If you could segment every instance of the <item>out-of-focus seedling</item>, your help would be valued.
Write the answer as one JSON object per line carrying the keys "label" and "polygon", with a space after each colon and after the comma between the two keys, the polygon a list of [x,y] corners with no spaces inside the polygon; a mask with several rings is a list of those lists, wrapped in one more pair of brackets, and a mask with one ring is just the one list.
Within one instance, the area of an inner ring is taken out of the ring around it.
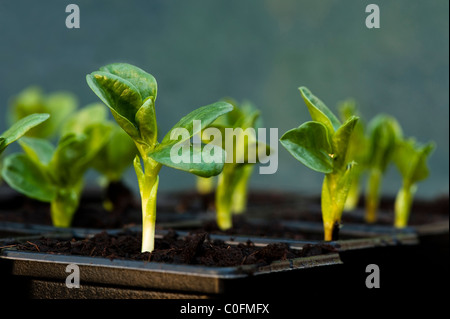
{"label": "out-of-focus seedling", "polygon": [[368,123],[368,130],[369,148],[366,162],[368,171],[368,177],[365,202],[366,212],[365,218],[368,223],[372,223],[376,222],[379,203],[380,189],[383,177],[389,165],[392,161],[394,152],[398,143],[402,137],[402,131],[400,126],[396,119],[391,116],[384,114],[379,114]]}
{"label": "out-of-focus seedling", "polygon": [[[260,123],[260,111],[248,102],[244,102],[239,106],[235,101],[227,100],[235,107],[232,111],[220,117],[210,126],[219,129],[223,138],[222,144],[227,145],[232,145],[233,148],[227,149],[227,159],[222,172],[219,176],[217,186],[215,197],[215,202],[217,217],[217,224],[220,229],[225,230],[232,227],[232,214],[239,214],[244,212],[247,208],[248,186],[254,167],[261,155],[264,156],[268,146],[258,141],[256,132]],[[260,147],[264,148],[264,152],[258,152]]]}
{"label": "out-of-focus seedling", "polygon": [[[90,166],[101,174],[100,183],[107,193],[111,184],[121,183],[125,170],[132,165],[134,157],[137,155],[137,149],[132,139],[120,128],[116,122],[109,121],[107,117],[107,109],[103,103],[93,103],[88,105],[71,117],[64,125],[62,129],[62,134],[72,133],[81,134],[87,125],[92,125],[96,123],[102,123],[111,127],[111,131],[107,141],[92,160]],[[114,207],[113,200],[105,194],[104,208],[111,211]]]}
{"label": "out-of-focus seedling", "polygon": [[30,86],[22,91],[10,100],[9,107],[8,118],[10,123],[14,123],[26,116],[36,113],[46,113],[50,114],[50,118],[44,123],[30,130],[25,135],[29,137],[52,138],[58,136],[61,126],[78,107],[78,102],[76,97],[71,93],[63,91],[53,92],[54,93],[44,94],[40,88],[36,86]]}
{"label": "out-of-focus seedling", "polygon": [[436,146],[432,141],[424,145],[418,144],[413,138],[399,142],[394,153],[394,161],[402,177],[403,182],[401,187],[397,194],[395,204],[395,217],[394,226],[398,228],[402,228],[407,226],[415,193],[417,189],[417,183],[427,178],[429,174],[429,170],[426,161]]}
{"label": "out-of-focus seedling", "polygon": [[2,173],[4,180],[14,189],[29,197],[45,202],[50,202],[50,208],[53,225],[57,227],[67,227],[71,225],[74,214],[78,207],[83,186],[84,175],[94,157],[103,146],[109,137],[110,127],[103,123],[84,123],[77,132],[65,133],[60,139],[56,147],[46,139],[30,137],[22,137],[19,141],[24,153],[11,154],[5,158]]}

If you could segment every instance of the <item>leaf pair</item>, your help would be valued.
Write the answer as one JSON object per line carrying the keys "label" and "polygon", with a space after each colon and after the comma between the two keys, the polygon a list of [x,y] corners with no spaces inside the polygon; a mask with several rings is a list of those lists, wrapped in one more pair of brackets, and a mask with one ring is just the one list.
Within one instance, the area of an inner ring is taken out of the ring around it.
{"label": "leaf pair", "polygon": [[368,123],[368,138],[369,142],[368,159],[367,160],[369,167],[376,168],[382,172],[386,171],[387,167],[391,162],[398,143],[402,138],[402,131],[400,125],[394,117],[384,114],[379,114]]}
{"label": "leaf pair", "polygon": [[[217,175],[223,169],[223,163],[203,161],[198,164],[191,159],[197,156],[208,156],[202,148],[193,147],[188,141],[202,129],[194,126],[194,121],[200,121],[201,127],[205,127],[212,123],[216,118],[230,111],[233,106],[224,102],[217,102],[197,109],[182,118],[164,137],[160,144],[157,140],[157,124],[155,110],[155,102],[157,94],[157,84],[155,78],[141,69],[132,65],[124,63],[115,63],[103,67],[98,71],[87,75],[87,81],[89,86],[110,109],[117,122],[122,128],[135,142],[143,158],[149,157],[161,164],[203,176]],[[188,150],[189,162],[183,161],[173,161],[172,147],[182,146],[183,151]],[[221,152],[221,149],[214,148],[214,152]],[[181,131],[187,134],[176,134]],[[225,154],[219,154],[221,158]]]}
{"label": "leaf pair", "polygon": [[429,174],[429,170],[427,166],[427,160],[435,148],[435,144],[432,142],[422,145],[418,144],[414,139],[409,139],[407,140],[403,140],[398,143],[396,150],[393,156],[393,159],[406,184],[412,185],[427,178]]}
{"label": "leaf pair", "polygon": [[281,144],[298,160],[308,167],[316,171],[327,174],[342,170],[345,170],[347,164],[346,160],[346,156],[350,138],[354,128],[358,120],[357,116],[351,116],[343,125],[332,112],[316,97],[306,87],[300,87],[299,90],[307,106],[313,121],[307,122],[294,129],[287,131],[280,139]]}

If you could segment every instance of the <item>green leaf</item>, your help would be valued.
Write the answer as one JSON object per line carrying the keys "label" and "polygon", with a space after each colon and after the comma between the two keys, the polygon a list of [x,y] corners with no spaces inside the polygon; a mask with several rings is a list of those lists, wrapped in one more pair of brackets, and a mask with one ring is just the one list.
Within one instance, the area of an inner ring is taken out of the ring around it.
{"label": "green leaf", "polygon": [[233,109],[232,105],[228,103],[219,101],[215,103],[198,108],[182,118],[165,136],[160,144],[169,145],[177,143],[177,141],[173,141],[170,137],[173,130],[180,128],[186,129],[189,133],[189,138],[201,131],[196,127],[194,131],[193,121],[197,120],[201,121],[201,128],[206,128],[215,120],[220,116],[229,112]]}
{"label": "green leaf", "polygon": [[280,142],[294,157],[306,166],[316,171],[324,173],[331,173],[333,170],[333,161],[331,156],[332,152],[332,148],[328,136],[327,128],[323,123],[311,121],[303,124],[299,127],[288,131],[281,137]]}
{"label": "green leaf", "polygon": [[48,180],[46,173],[30,159],[24,154],[15,153],[8,156],[4,159],[4,164],[2,170],[3,179],[7,182],[9,186],[21,193],[31,198],[46,202],[52,201],[56,195],[57,190]]}
{"label": "green leaf", "polygon": [[415,183],[423,180],[427,178],[429,174],[429,170],[426,162],[428,158],[431,154],[435,147],[435,143],[430,143],[420,148],[417,162],[414,173],[411,179],[413,183]]}
{"label": "green leaf", "polygon": [[340,122],[337,118],[328,108],[322,101],[315,96],[305,87],[300,87],[299,90],[307,106],[313,121],[319,122],[325,125],[328,129],[331,134],[341,126]]}
{"label": "green leaf", "polygon": [[72,116],[65,123],[62,128],[61,133],[62,136],[66,134],[71,133],[82,134],[88,126],[97,123],[105,122],[107,119],[107,110],[103,104],[99,103],[93,103],[86,106]]}
{"label": "green leaf", "polygon": [[134,139],[140,139],[139,129],[135,118],[136,114],[143,102],[140,94],[133,84],[113,74],[104,72],[94,72],[86,76],[87,83],[94,92],[110,109],[118,124]]}
{"label": "green leaf", "polygon": [[[354,116],[352,116],[333,134],[332,139],[332,147],[334,154],[334,168],[341,168],[345,164],[348,159],[346,155],[347,155],[347,150],[350,143],[350,139],[356,124],[359,118]],[[349,160],[354,160],[353,158]]]}
{"label": "green leaf", "polygon": [[51,160],[52,157],[55,150],[54,146],[47,140],[45,139],[29,137],[23,137],[18,141],[22,148],[30,159],[35,163],[39,165],[47,166]]}
{"label": "green leaf", "polygon": [[422,146],[417,144],[414,139],[410,139],[399,142],[393,158],[396,165],[405,181],[410,185],[427,178],[429,174],[429,170],[426,161],[429,156],[435,148],[435,144],[432,142]]}
{"label": "green leaf", "polygon": [[71,93],[67,92],[56,92],[48,95],[45,99],[45,105],[46,113],[50,113],[50,119],[43,125],[36,128],[43,130],[36,136],[44,138],[50,136],[54,136],[58,134],[62,124],[66,121],[77,108],[78,106],[78,101],[76,96]]}
{"label": "green leaf", "polygon": [[49,118],[49,114],[32,114],[23,118],[14,124],[6,131],[0,135],[2,139],[0,141],[0,155],[6,147],[13,142],[17,140],[21,137],[27,133],[27,131],[43,122]]}
{"label": "green leaf", "polygon": [[355,100],[353,99],[347,99],[338,103],[338,108],[341,121],[346,122],[350,117],[355,116],[360,117],[359,113],[357,109]]}
{"label": "green leaf", "polygon": [[128,81],[137,89],[141,96],[143,101],[150,97],[155,101],[157,96],[157,84],[156,80],[152,75],[137,67],[126,63],[113,63],[100,68],[100,71],[108,72]]}
{"label": "green leaf", "polygon": [[72,186],[77,184],[91,164],[91,162],[108,140],[111,128],[109,124],[97,123],[90,126],[86,129],[84,134],[68,134],[62,137],[55,151],[50,164],[52,175],[58,182],[58,184],[65,186]]}
{"label": "green leaf", "polygon": [[132,162],[138,151],[133,141],[128,134],[117,125],[113,125],[109,140],[97,154],[92,163],[92,167],[107,177],[111,181],[117,181],[121,179],[125,169],[131,166]]}
{"label": "green leaf", "polygon": [[[225,161],[225,153],[223,149],[217,146],[211,145],[201,145],[195,146],[190,144],[189,141],[184,141],[189,148],[187,153],[185,158],[182,158],[183,154],[180,154],[179,149],[184,151],[181,147],[179,148],[173,144],[160,145],[147,155],[158,162],[169,167],[189,172],[202,177],[208,177],[217,175],[222,171]],[[200,159],[198,163],[195,163],[196,159]],[[176,152],[171,150],[175,147]],[[209,149],[205,149],[206,146]],[[182,143],[181,139],[179,142]]]}
{"label": "green leaf", "polygon": [[391,116],[383,114],[379,114],[369,122],[368,127],[370,146],[368,155],[369,163],[372,167],[376,167],[384,172],[391,161],[395,149],[398,141],[401,140],[402,136],[401,128],[396,119]]}
{"label": "green leaf", "polygon": [[146,142],[146,144],[152,147],[157,143],[157,126],[155,110],[154,100],[148,99],[141,107],[136,114],[136,122],[139,128],[140,132],[141,139]]}

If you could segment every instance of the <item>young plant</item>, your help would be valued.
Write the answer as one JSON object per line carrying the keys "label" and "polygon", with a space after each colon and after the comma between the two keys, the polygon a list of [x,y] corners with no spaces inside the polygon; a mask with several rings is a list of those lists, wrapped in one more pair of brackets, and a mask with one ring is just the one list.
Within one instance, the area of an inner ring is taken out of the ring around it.
{"label": "young plant", "polygon": [[367,139],[365,136],[365,130],[364,125],[359,114],[358,113],[355,101],[352,99],[348,99],[339,103],[338,108],[341,120],[344,122],[353,116],[360,117],[360,119],[356,124],[350,138],[346,156],[348,158],[347,162],[354,160],[358,165],[354,165],[354,175],[344,207],[344,211],[351,211],[355,209],[359,201],[360,195],[360,180],[362,175],[366,168],[367,152],[368,151],[367,144]]}
{"label": "young plant", "polygon": [[44,94],[40,88],[36,86],[32,86],[23,90],[16,96],[11,99],[10,102],[8,116],[11,124],[28,115],[36,113],[46,113],[50,114],[50,118],[42,125],[34,128],[27,132],[26,136],[31,137],[38,137],[43,138],[59,136],[59,131],[63,122],[75,111],[78,106],[77,98],[72,93],[60,91],[48,94]]}
{"label": "young plant", "polygon": [[425,145],[420,145],[413,139],[406,140],[402,140],[397,147],[394,154],[394,162],[402,176],[403,182],[401,187],[397,194],[395,202],[395,219],[394,226],[398,228],[402,228],[407,226],[414,195],[417,189],[417,183],[427,178],[429,174],[429,170],[426,163],[427,159],[431,154],[435,147],[434,143],[430,142]]}
{"label": "young plant", "polygon": [[[256,157],[252,160],[249,155],[251,151],[259,155],[258,151],[258,147],[268,147],[257,141],[256,131],[260,114],[250,103],[244,103],[239,108],[235,102],[229,101],[234,106],[234,110],[217,119],[211,126],[217,128],[222,132],[223,144],[228,145],[233,145],[233,149],[227,152],[227,159],[222,172],[219,176],[217,186],[215,197],[215,202],[217,217],[217,224],[220,229],[225,230],[232,227],[232,214],[241,214],[246,210],[247,202],[248,183],[256,163]],[[231,130],[234,132],[236,141],[232,140],[226,141],[227,135],[226,130]]]}
{"label": "young plant", "polygon": [[2,174],[5,181],[14,189],[31,198],[50,203],[51,220],[55,227],[69,227],[79,203],[83,184],[83,175],[89,167],[91,161],[107,140],[109,136],[110,127],[102,123],[88,124],[78,133],[70,132],[63,135],[60,139],[56,148],[46,139],[27,137],[22,137],[19,142],[24,152],[12,154],[5,158]]}
{"label": "young plant", "polygon": [[353,178],[355,163],[347,154],[351,136],[359,117],[352,116],[342,124],[325,104],[316,97],[305,87],[299,88],[313,121],[305,122],[297,128],[287,131],[280,139],[281,144],[298,160],[306,166],[325,175],[322,188],[321,205],[324,228],[324,239],[328,241],[336,239],[341,218],[346,200]]}
{"label": "young plant", "polygon": [[[156,203],[159,180],[158,174],[163,165],[205,177],[216,175],[222,171],[225,154],[221,148],[214,148],[214,156],[219,153],[221,160],[218,162],[214,161],[210,153],[198,145],[191,145],[190,140],[194,135],[201,131],[201,127],[206,127],[218,117],[232,110],[233,106],[224,102],[217,102],[197,109],[185,116],[158,143],[157,134],[157,123],[155,113],[155,102],[157,95],[157,82],[152,75],[135,66],[124,63],[116,63],[103,66],[100,70],[87,75],[87,83],[96,95],[108,106],[119,125],[134,140],[142,160],[137,155],[134,160],[134,166],[139,185],[142,204],[142,251],[153,251],[154,243],[156,212]],[[187,147],[188,155],[188,161],[180,160],[174,160],[174,150],[180,149],[184,152]],[[194,125],[194,121],[200,121],[200,127]],[[190,159],[201,157],[199,161]]]}
{"label": "young plant", "polygon": [[125,170],[132,165],[134,159],[137,153],[136,147],[133,141],[116,122],[112,122],[107,119],[107,110],[104,104],[100,103],[92,103],[79,112],[65,123],[62,130],[62,134],[71,133],[81,133],[87,125],[98,123],[104,123],[109,126],[111,130],[109,138],[93,159],[91,163],[92,168],[101,173],[104,179],[103,184],[107,185],[113,182],[118,182],[121,180]]}
{"label": "young plant", "polygon": [[397,121],[391,116],[383,114],[379,114],[369,122],[368,127],[369,148],[367,158],[368,177],[365,202],[366,210],[366,214],[365,218],[368,223],[373,223],[376,221],[380,195],[379,194],[383,176],[392,160],[398,142],[401,138],[402,134],[401,128]]}

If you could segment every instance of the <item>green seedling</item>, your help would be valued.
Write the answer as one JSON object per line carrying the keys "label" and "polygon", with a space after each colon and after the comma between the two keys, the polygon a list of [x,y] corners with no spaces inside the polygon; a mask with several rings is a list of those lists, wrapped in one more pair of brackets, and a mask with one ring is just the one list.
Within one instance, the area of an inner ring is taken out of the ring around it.
{"label": "green seedling", "polygon": [[[97,123],[103,123],[110,126],[111,130],[107,141],[92,160],[90,166],[101,174],[100,184],[106,188],[112,183],[120,182],[126,169],[131,166],[137,153],[136,147],[132,139],[120,127],[116,122],[112,122],[107,119],[107,110],[104,104],[100,103],[93,103],[85,107],[74,116],[71,117],[64,125],[62,129],[62,134],[72,133],[81,134],[86,126]],[[106,198],[104,202],[104,208],[108,210],[113,210],[113,204],[111,199]]]}
{"label": "green seedling", "polygon": [[44,94],[40,88],[36,86],[32,86],[23,90],[16,96],[11,99],[10,102],[8,115],[10,123],[14,123],[25,116],[36,113],[46,113],[50,114],[50,118],[44,123],[34,128],[27,132],[26,136],[31,137],[36,137],[45,138],[58,136],[62,123],[75,111],[78,106],[77,98],[72,93],[61,91],[55,92],[48,94]]}
{"label": "green seedling", "polygon": [[62,130],[62,134],[73,133],[82,133],[86,126],[97,123],[103,123],[111,128],[108,140],[98,152],[91,162],[91,166],[105,178],[102,184],[106,185],[112,182],[117,182],[121,180],[126,169],[132,165],[134,159],[137,154],[137,150],[133,141],[116,122],[112,122],[107,119],[107,110],[104,104],[100,103],[92,103],[79,112],[65,123]]}
{"label": "green seedling", "polygon": [[380,194],[380,189],[383,177],[389,165],[392,161],[394,152],[397,146],[398,141],[402,138],[402,131],[400,126],[396,119],[389,115],[381,114],[371,120],[368,125],[368,132],[369,148],[367,158],[368,179],[367,184],[365,204],[366,208],[366,214],[365,218],[368,223],[372,223],[376,222]]}
{"label": "green seedling", "polygon": [[342,124],[326,105],[304,87],[299,88],[313,121],[306,122],[298,127],[288,131],[281,137],[280,142],[296,159],[309,168],[325,174],[321,196],[321,205],[324,228],[324,239],[328,241],[336,239],[346,199],[352,183],[355,163],[347,154],[351,136],[359,117],[352,116]]}
{"label": "green seedling", "polygon": [[110,127],[102,123],[86,123],[83,128],[76,132],[68,132],[61,137],[56,147],[46,139],[30,137],[22,137],[19,142],[24,152],[12,154],[5,158],[2,174],[5,181],[14,189],[31,198],[50,203],[51,220],[55,227],[70,227],[74,214],[78,208],[83,186],[84,175],[97,152],[103,147],[109,136]]}
{"label": "green seedling", "polygon": [[31,129],[35,127],[48,119],[50,115],[46,113],[39,114],[31,114],[19,120],[15,123],[6,131],[0,134],[0,155],[3,153],[7,146],[20,138],[24,135]]}
{"label": "green seedling", "polygon": [[[227,149],[227,159],[222,172],[219,176],[217,186],[215,197],[215,202],[217,217],[217,224],[220,229],[225,230],[232,227],[232,214],[241,214],[246,210],[247,204],[247,200],[248,184],[257,160],[251,157],[252,152],[259,155],[258,151],[258,147],[263,147],[267,148],[267,146],[257,141],[256,131],[259,125],[260,112],[248,102],[242,103],[241,108],[233,101],[229,101],[234,107],[233,111],[226,114],[219,118],[210,126],[219,129],[223,138],[222,145],[232,145],[233,149]],[[227,130],[234,131],[234,136],[227,134]]]}
{"label": "green seedling", "polygon": [[[133,163],[138,180],[142,204],[142,251],[153,251],[154,247],[156,212],[156,203],[159,180],[158,174],[163,165],[205,177],[217,175],[222,171],[226,153],[220,148],[214,148],[214,155],[220,154],[220,162],[214,161],[210,153],[205,150],[213,150],[206,146],[190,144],[190,139],[196,134],[201,131],[201,127],[206,127],[220,116],[232,110],[233,106],[224,102],[217,102],[197,109],[185,116],[158,143],[157,134],[158,129],[155,112],[155,102],[157,95],[157,82],[152,75],[135,66],[124,63],[116,63],[104,66],[100,70],[87,75],[87,83],[93,91],[109,108],[120,127],[132,138],[135,143],[141,158],[136,156]],[[181,160],[174,155],[179,155],[179,150],[187,152],[187,160]],[[195,125],[193,121],[200,121],[201,126]]]}
{"label": "green seedling", "polygon": [[364,125],[357,110],[356,103],[353,99],[348,99],[338,103],[338,108],[342,122],[345,122],[353,116],[360,117],[360,120],[356,123],[350,138],[346,156],[347,156],[347,162],[354,160],[358,165],[354,166],[353,178],[344,208],[344,211],[351,211],[355,209],[360,199],[360,179],[366,168],[367,153],[368,151],[367,144],[367,139],[364,132],[365,130]]}
{"label": "green seedling", "polygon": [[403,181],[400,189],[397,194],[395,202],[395,217],[394,226],[398,228],[402,228],[407,226],[413,201],[414,195],[417,189],[417,183],[427,178],[429,174],[429,170],[427,166],[427,159],[431,154],[435,147],[434,143],[430,142],[425,145],[420,145],[413,139],[406,140],[402,140],[397,147],[394,154],[394,161],[398,169],[402,176]]}

